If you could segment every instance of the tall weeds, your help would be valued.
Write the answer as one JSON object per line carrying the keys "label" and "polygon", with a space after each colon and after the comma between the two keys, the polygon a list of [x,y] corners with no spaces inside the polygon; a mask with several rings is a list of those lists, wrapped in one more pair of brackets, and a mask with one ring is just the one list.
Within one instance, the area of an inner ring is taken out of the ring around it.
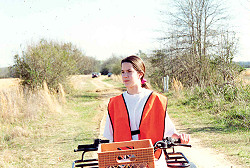
{"label": "tall weeds", "polygon": [[0,90],[0,126],[1,124],[0,131],[0,149],[2,148],[16,137],[24,136],[29,136],[29,122],[38,120],[42,117],[46,117],[47,114],[61,112],[62,105],[66,100],[64,91],[62,86],[59,87],[58,92],[52,91],[49,90],[46,83],[44,83],[43,88],[37,89],[31,91],[30,89],[20,86],[18,86]]}
{"label": "tall weeds", "polygon": [[182,91],[183,89],[183,85],[182,84],[178,79],[174,78],[173,79],[173,84],[172,85],[176,93],[178,93]]}

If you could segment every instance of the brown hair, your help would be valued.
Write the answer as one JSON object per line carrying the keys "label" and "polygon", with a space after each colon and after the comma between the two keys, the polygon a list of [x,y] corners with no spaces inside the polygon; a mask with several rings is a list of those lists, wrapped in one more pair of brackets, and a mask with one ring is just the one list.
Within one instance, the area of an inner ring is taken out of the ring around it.
{"label": "brown hair", "polygon": [[[143,74],[141,78],[141,82],[143,80],[145,73],[145,65],[143,61],[140,57],[134,55],[130,55],[132,56],[129,56],[125,58],[121,61],[121,64],[125,62],[131,63],[133,67],[136,71],[140,73],[142,72]],[[143,86],[141,87],[148,89],[149,89],[149,87],[146,83],[146,82],[140,85]]]}

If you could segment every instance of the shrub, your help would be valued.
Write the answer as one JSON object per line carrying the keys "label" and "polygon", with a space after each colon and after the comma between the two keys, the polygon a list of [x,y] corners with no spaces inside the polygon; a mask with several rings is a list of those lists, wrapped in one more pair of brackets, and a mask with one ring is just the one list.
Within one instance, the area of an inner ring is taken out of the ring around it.
{"label": "shrub", "polygon": [[185,105],[190,105],[197,108],[201,110],[205,109],[209,109],[210,113],[216,116],[217,120],[223,124],[227,126],[238,128],[249,128],[250,112],[249,107],[250,93],[250,89],[249,85],[244,86],[242,85],[230,85],[226,84],[221,86],[211,86],[203,88],[198,86],[194,88],[190,91],[186,91],[185,98],[181,103]]}
{"label": "shrub", "polygon": [[45,80],[49,88],[57,88],[59,83],[63,83],[68,75],[73,74],[77,72],[77,61],[81,59],[82,54],[79,50],[70,43],[60,43],[51,41],[49,42],[45,40],[41,40],[38,44],[28,46],[26,52],[23,52],[23,56],[16,55],[14,59],[15,59],[15,63],[13,67],[14,72],[15,76],[21,78],[23,82],[21,84],[26,85],[32,88],[41,87]]}

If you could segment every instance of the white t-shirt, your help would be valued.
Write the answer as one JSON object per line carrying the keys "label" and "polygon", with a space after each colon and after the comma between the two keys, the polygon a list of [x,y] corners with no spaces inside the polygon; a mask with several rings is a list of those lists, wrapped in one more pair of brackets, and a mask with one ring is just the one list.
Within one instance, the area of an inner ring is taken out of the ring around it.
{"label": "white t-shirt", "polygon": [[[139,130],[139,128],[141,117],[143,111],[143,107],[144,107],[147,100],[152,91],[147,89],[143,88],[141,92],[138,94],[131,95],[127,93],[127,91],[123,93],[123,96],[125,100],[127,107],[129,115],[131,131],[138,130]],[[175,132],[176,134],[176,130],[174,125],[170,119],[168,114],[166,111],[165,124],[165,128],[164,137],[171,137]],[[111,124],[109,115],[107,115],[105,127],[103,136],[111,141],[113,141],[113,129]],[[163,153],[161,157],[161,158],[155,163],[157,168],[162,167],[166,167],[165,158],[164,160]],[[133,135],[131,140],[138,140],[138,135]]]}

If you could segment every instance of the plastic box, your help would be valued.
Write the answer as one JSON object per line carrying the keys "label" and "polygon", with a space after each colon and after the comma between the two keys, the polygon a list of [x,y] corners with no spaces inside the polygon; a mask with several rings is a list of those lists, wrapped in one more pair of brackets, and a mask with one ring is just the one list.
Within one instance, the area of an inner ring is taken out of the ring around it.
{"label": "plastic box", "polygon": [[120,142],[108,143],[100,144],[98,151],[98,162],[99,168],[114,168],[118,167],[135,168],[142,168],[146,167],[149,168],[153,168],[155,167],[154,162],[154,149],[152,143],[150,139],[144,139],[146,140],[142,140],[128,141]]}

